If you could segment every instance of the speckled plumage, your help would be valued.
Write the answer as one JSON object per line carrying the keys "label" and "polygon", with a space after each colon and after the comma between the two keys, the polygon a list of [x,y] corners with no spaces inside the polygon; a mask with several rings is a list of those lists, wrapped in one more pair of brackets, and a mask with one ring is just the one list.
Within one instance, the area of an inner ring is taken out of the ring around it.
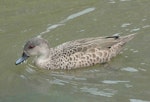
{"label": "speckled plumage", "polygon": [[[26,43],[24,47],[24,51],[23,51],[26,56],[37,56],[34,61],[37,66],[42,68],[49,69],[72,69],[90,66],[92,66],[96,64],[104,63],[110,61],[110,59],[116,56],[121,50],[125,44],[133,38],[135,34],[130,34],[132,35],[129,35],[121,37],[117,36],[105,37],[97,37],[81,39],[67,42],[57,46],[53,48],[50,48],[47,41],[45,39],[36,37],[31,39]],[[19,64],[21,63],[16,63]]]}

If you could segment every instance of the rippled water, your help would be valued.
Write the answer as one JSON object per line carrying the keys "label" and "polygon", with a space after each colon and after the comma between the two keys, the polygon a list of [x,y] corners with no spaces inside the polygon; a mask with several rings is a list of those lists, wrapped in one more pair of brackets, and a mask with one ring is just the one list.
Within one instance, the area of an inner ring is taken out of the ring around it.
{"label": "rippled water", "polygon": [[[55,0],[28,1],[22,0],[6,0],[4,1],[0,0],[0,44],[1,42],[0,55],[0,102],[65,102],[150,102],[150,63],[150,56],[149,52],[150,46],[150,8],[150,0],[77,0],[69,0],[71,1]],[[21,56],[22,48],[27,39],[37,36],[42,36],[50,42],[51,46],[55,46],[64,42],[75,39],[84,38],[84,37],[107,36],[116,34],[123,35],[131,34],[132,33],[137,33],[137,37],[128,44],[120,55],[113,59],[107,64],[81,69],[65,71],[61,70],[43,70],[35,67],[32,63],[31,59],[19,66],[15,66],[14,64],[17,58]]]}

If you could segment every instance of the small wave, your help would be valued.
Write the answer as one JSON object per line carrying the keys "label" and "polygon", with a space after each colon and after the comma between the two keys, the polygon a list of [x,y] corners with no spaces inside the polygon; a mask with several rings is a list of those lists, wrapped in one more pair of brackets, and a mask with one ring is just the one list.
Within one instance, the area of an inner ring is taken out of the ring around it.
{"label": "small wave", "polygon": [[130,102],[150,102],[150,101],[148,101],[137,99],[130,99]]}
{"label": "small wave", "polygon": [[112,84],[125,83],[129,82],[131,81],[127,81],[115,80],[106,80],[102,81],[102,83],[108,84]]}
{"label": "small wave", "polygon": [[84,15],[91,12],[95,10],[95,8],[93,7],[89,8],[88,8],[79,12],[73,14],[69,16],[65,19],[61,21],[56,24],[50,26],[44,31],[39,34],[38,37],[40,37],[54,29],[56,29],[58,27],[65,25],[65,23],[80,16]]}
{"label": "small wave", "polygon": [[125,23],[120,26],[122,27],[126,27],[132,24],[128,23]]}
{"label": "small wave", "polygon": [[[113,97],[111,96],[115,95],[116,91],[111,89],[112,90],[107,90],[101,91],[97,89],[99,88],[93,88],[83,87],[81,88],[80,88],[82,92],[86,92],[92,94],[92,95],[96,95],[108,97]],[[107,91],[108,91],[108,92],[107,93]]]}
{"label": "small wave", "polygon": [[58,79],[51,80],[47,79],[48,80],[50,84],[63,85],[64,85],[70,82]]}
{"label": "small wave", "polygon": [[134,72],[138,72],[138,70],[132,67],[128,67],[120,69],[123,71]]}

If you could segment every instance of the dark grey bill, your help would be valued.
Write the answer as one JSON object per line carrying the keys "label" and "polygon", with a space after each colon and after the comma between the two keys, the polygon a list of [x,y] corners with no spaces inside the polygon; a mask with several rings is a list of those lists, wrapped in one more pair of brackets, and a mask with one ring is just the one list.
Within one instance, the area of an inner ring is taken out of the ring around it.
{"label": "dark grey bill", "polygon": [[18,65],[25,61],[29,56],[24,53],[23,53],[21,58],[18,59],[15,64]]}

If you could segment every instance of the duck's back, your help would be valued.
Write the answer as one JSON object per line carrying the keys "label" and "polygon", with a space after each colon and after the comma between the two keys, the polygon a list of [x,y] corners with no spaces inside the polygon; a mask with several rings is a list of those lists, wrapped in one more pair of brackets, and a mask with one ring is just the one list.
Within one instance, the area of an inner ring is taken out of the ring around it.
{"label": "duck's back", "polygon": [[111,58],[116,56],[121,50],[124,45],[130,40],[134,37],[134,34],[130,34],[132,35],[129,35],[121,37],[117,36],[107,37],[100,37],[81,39],[73,41],[70,41],[62,44],[58,46],[53,49],[53,53],[51,57],[51,58],[53,65],[51,69],[73,69],[77,68],[91,66],[100,63],[104,63],[110,61]]}

